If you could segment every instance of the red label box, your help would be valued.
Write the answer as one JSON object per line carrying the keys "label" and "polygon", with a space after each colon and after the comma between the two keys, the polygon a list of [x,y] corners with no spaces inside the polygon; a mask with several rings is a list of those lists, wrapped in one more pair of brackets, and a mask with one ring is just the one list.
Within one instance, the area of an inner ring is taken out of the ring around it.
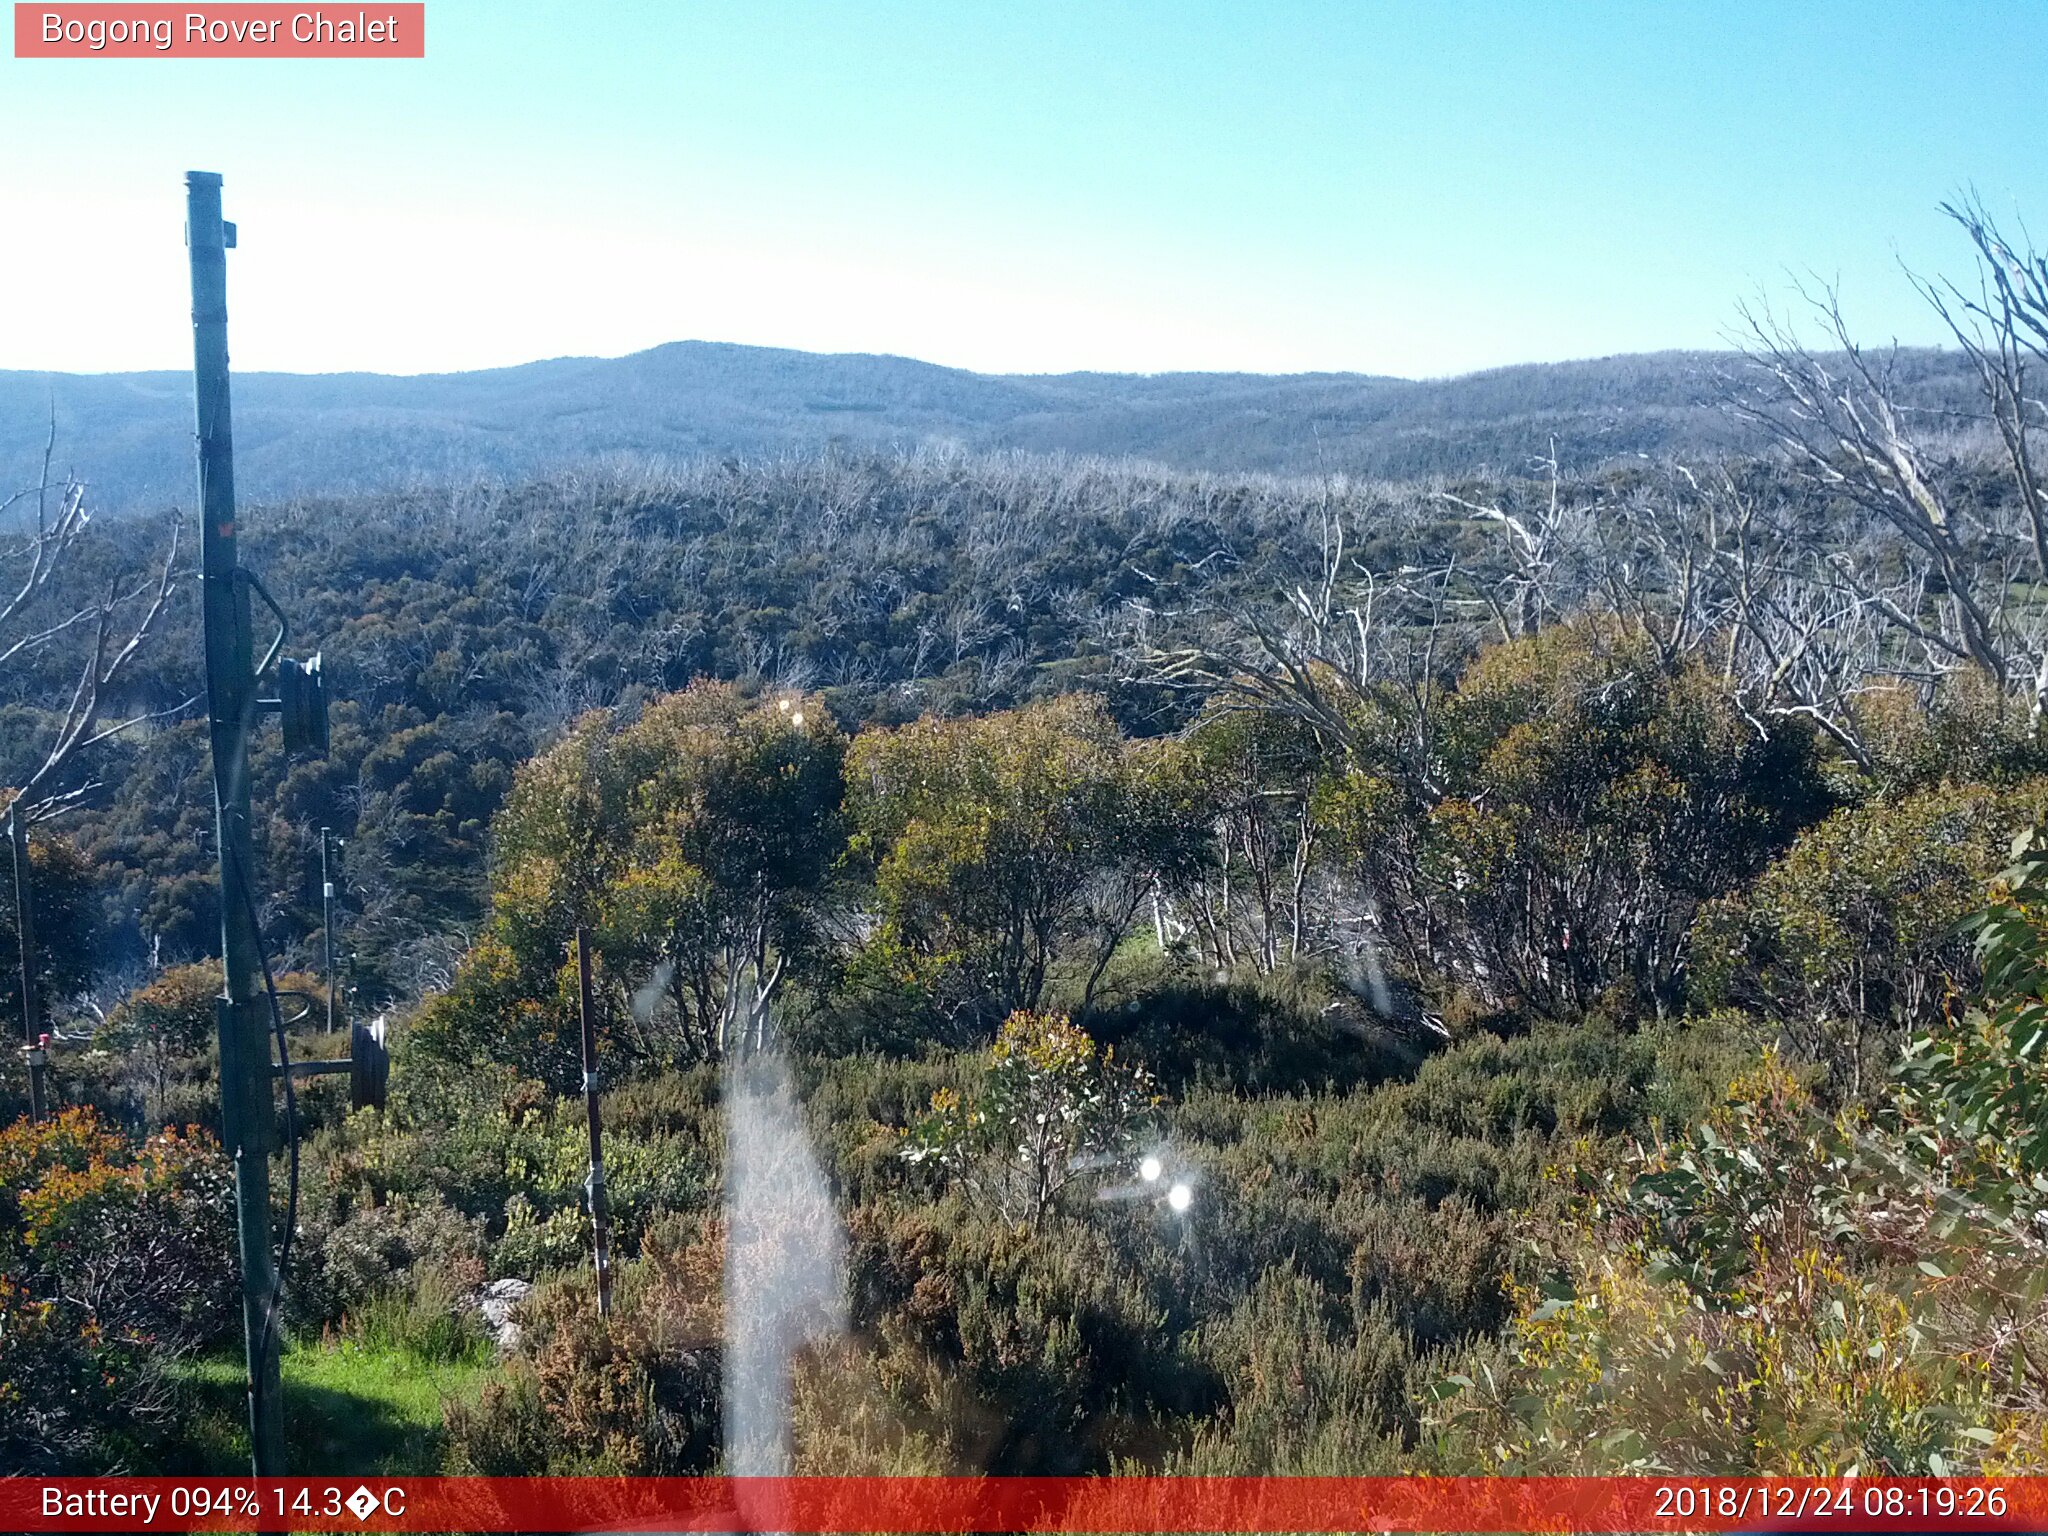
{"label": "red label box", "polygon": [[20,58],[421,58],[425,57],[425,3],[291,4],[272,3],[178,4],[17,0],[14,6],[14,54]]}

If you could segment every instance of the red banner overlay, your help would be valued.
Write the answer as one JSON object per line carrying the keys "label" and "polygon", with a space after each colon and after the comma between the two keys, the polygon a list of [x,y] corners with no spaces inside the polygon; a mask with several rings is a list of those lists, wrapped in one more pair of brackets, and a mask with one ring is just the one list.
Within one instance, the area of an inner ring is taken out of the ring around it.
{"label": "red banner overlay", "polygon": [[209,3],[187,4],[64,3],[60,0],[18,0],[14,7],[14,53],[19,58],[424,58],[425,4],[371,0],[366,4]]}
{"label": "red banner overlay", "polygon": [[2048,1479],[1394,1478],[851,1478],[517,1479],[391,1478],[237,1479],[0,1477],[0,1528],[17,1531],[473,1531],[477,1532],[670,1531],[818,1533],[1091,1532],[1159,1536],[1172,1532],[1827,1532],[2048,1531]]}

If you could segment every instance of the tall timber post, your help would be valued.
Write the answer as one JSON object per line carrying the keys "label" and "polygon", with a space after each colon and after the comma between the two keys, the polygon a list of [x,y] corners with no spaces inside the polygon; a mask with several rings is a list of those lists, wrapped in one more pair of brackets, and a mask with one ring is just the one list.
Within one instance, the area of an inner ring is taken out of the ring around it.
{"label": "tall timber post", "polygon": [[193,330],[205,665],[220,867],[224,990],[217,1002],[224,1143],[233,1159],[253,1470],[259,1476],[281,1476],[284,1470],[277,1279],[272,1247],[268,1161],[276,1142],[270,1031],[254,892],[248,743],[260,709],[252,637],[250,585],[238,565],[227,333],[225,252],[235,244],[234,225],[222,221],[220,175],[194,171],[186,177]]}
{"label": "tall timber post", "polygon": [[41,1010],[32,866],[28,836],[26,793],[14,800],[7,818],[13,878],[21,992],[31,1119],[39,1122],[52,1112],[47,1047]]}

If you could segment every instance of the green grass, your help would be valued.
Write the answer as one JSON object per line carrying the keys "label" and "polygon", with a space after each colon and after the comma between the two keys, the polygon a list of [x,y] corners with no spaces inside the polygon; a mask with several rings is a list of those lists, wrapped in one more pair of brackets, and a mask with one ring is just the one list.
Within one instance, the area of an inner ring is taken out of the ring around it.
{"label": "green grass", "polygon": [[[293,1475],[433,1474],[439,1470],[444,1404],[450,1400],[473,1401],[496,1368],[487,1348],[449,1360],[426,1360],[409,1351],[344,1339],[292,1347],[282,1360],[289,1469]],[[186,1363],[179,1371],[192,1398],[178,1445],[169,1449],[179,1465],[162,1467],[167,1472],[230,1474],[247,1469],[242,1360],[237,1356],[217,1356]]]}

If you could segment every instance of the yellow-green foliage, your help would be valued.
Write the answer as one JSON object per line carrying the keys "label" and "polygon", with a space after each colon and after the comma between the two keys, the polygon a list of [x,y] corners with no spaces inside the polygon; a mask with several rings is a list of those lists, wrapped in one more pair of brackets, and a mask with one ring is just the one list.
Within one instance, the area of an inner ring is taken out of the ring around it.
{"label": "yellow-green foliage", "polygon": [[1637,1154],[1619,1172],[1579,1171],[1591,1190],[1571,1221],[1541,1235],[1552,1266],[1544,1282],[1512,1285],[1516,1316],[1498,1347],[1478,1351],[1440,1383],[1430,1420],[1432,1464],[1448,1469],[1530,1473],[1944,1474],[2038,1468],[2048,1441],[2048,1400],[2034,1362],[2048,1333],[2038,1233],[1952,1190],[1923,1157],[1940,1126],[1911,1094],[1880,1123],[1855,1110],[1826,1113],[1781,1059],[1770,1053],[1689,1138]]}
{"label": "yellow-green foliage", "polygon": [[1704,911],[1693,940],[1696,995],[1704,1002],[1745,1006],[1779,1025],[1804,1057],[1828,1066],[1834,1087],[1854,1095],[1875,1080],[1910,1033],[1933,1024],[1956,991],[1973,983],[1975,965],[1960,923],[1983,903],[1987,880],[2004,862],[2012,830],[2048,806],[2048,782],[2037,779],[2008,789],[1972,784],[1946,786],[1838,812],[1808,831],[1749,887]]}
{"label": "yellow-green foliage", "polygon": [[701,682],[656,701],[629,723],[600,711],[583,717],[561,743],[522,767],[496,823],[491,920],[448,991],[428,1001],[411,1029],[418,1054],[448,1066],[482,1054],[565,1091],[579,1078],[575,929],[589,929],[604,1006],[606,1054],[672,1063],[710,1058],[762,1038],[773,993],[814,941],[814,908],[844,841],[838,811],[845,738],[815,696],[748,697],[730,685]]}
{"label": "yellow-green foliage", "polygon": [[1682,994],[1687,928],[1698,905],[1750,877],[1824,806],[1811,735],[1795,726],[1760,737],[1740,710],[1729,682],[1698,662],[1670,663],[1640,627],[1589,615],[1480,652],[1449,691],[1418,701],[1391,695],[1359,714],[1344,771],[1319,791],[1318,811],[1345,866],[1372,895],[1386,940],[1412,974],[1472,989],[1493,1006],[1522,1006],[1563,1018],[1605,1006],[1616,994],[1625,1005],[1670,1007]]}
{"label": "yellow-green foliage", "polygon": [[1129,1179],[1158,1099],[1148,1073],[1116,1061],[1114,1049],[1102,1050],[1066,1016],[1018,1011],[1003,1024],[978,1081],[968,1092],[949,1085],[934,1092],[925,1114],[908,1130],[902,1151],[907,1160],[938,1165],[990,1209],[1035,1229],[1073,1187]]}
{"label": "yellow-green foliage", "polygon": [[1869,763],[1866,773],[1843,775],[1848,792],[1860,798],[1874,794],[1890,800],[1939,785],[1978,782],[2011,783],[2044,772],[2043,741],[2024,700],[2012,697],[1982,669],[1970,666],[1944,676],[1925,699],[1921,689],[1898,681],[1875,680],[1855,698],[1849,717]]}
{"label": "yellow-green foliage", "polygon": [[1098,700],[1070,695],[997,715],[961,720],[925,719],[893,731],[864,732],[847,758],[847,806],[857,826],[854,849],[873,864],[882,941],[955,1017],[1038,1007],[1057,953],[1070,945],[1086,969],[1083,1006],[1159,872],[1181,860],[1192,829],[1176,813],[1163,746],[1127,741]]}

